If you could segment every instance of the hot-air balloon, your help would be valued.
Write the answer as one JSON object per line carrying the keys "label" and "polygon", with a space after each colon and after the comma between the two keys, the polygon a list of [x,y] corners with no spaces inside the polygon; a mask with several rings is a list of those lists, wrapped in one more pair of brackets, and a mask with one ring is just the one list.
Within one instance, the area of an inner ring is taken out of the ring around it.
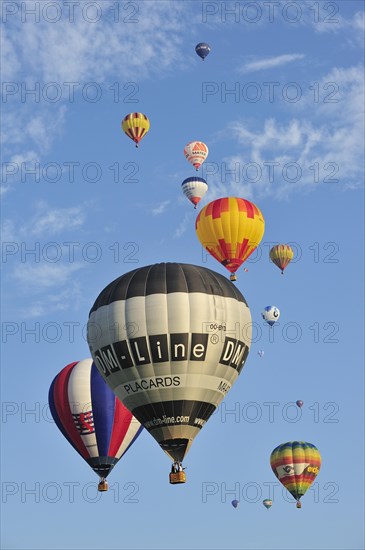
{"label": "hot-air balloon", "polygon": [[101,377],[91,358],[67,365],[54,379],[49,390],[49,405],[52,416],[58,428],[69,442],[100,478],[98,486],[98,491],[108,491],[108,485],[106,478],[114,467],[138,437],[143,428],[140,424],[116,397]]}
{"label": "hot-air balloon", "polygon": [[170,483],[185,483],[186,477],[181,464],[194,440],[237,379],[243,368],[249,352],[252,330],[250,310],[242,293],[222,275],[203,267],[180,263],[160,263],[136,269],[123,275],[109,284],[99,295],[90,311],[87,335],[88,343],[97,368],[111,389],[153,437],[173,462]]}
{"label": "hot-air balloon", "polygon": [[269,255],[272,262],[280,269],[282,274],[287,266],[294,257],[294,253],[292,249],[289,245],[280,244],[271,248]]}
{"label": "hot-air balloon", "polygon": [[236,271],[258,246],[263,236],[265,224],[263,216],[257,206],[245,199],[233,197],[227,197],[212,201],[201,210],[196,219],[196,231],[198,239],[207,251],[231,273],[230,280],[236,281]]}
{"label": "hot-air balloon", "polygon": [[237,500],[233,500],[231,503],[234,508],[237,508],[239,505],[239,501]]}
{"label": "hot-air balloon", "polygon": [[189,177],[182,182],[182,190],[185,196],[194,204],[194,208],[196,209],[197,205],[207,192],[208,188],[207,182],[203,178],[193,177]]}
{"label": "hot-air balloon", "polygon": [[262,357],[264,356],[264,351],[263,350],[259,350],[258,353],[259,356]]}
{"label": "hot-air balloon", "polygon": [[203,62],[205,58],[209,54],[211,50],[210,46],[206,43],[205,43],[201,42],[203,43],[198,43],[195,48],[195,50],[198,56],[202,58]]}
{"label": "hot-air balloon", "polygon": [[145,114],[134,112],[136,113],[131,113],[125,116],[122,122],[122,128],[126,135],[136,143],[136,147],[138,148],[138,145],[142,138],[146,135],[150,128],[150,122],[148,118]]}
{"label": "hot-air balloon", "polygon": [[262,503],[265,507],[266,509],[270,509],[270,508],[272,505],[272,500],[270,499],[264,499]]}
{"label": "hot-air balloon", "polygon": [[200,167],[206,159],[208,155],[209,151],[207,146],[205,143],[198,141],[192,141],[187,144],[184,149],[184,153],[185,157],[196,169],[197,172]]}
{"label": "hot-air balloon", "polygon": [[296,404],[300,409],[304,404],[305,403],[301,400],[297,400],[296,403]]}
{"label": "hot-air balloon", "polygon": [[273,326],[278,320],[280,316],[280,310],[275,306],[266,306],[262,312],[262,318],[271,326]]}
{"label": "hot-air balloon", "polygon": [[293,441],[282,444],[275,448],[271,454],[270,461],[271,467],[274,473],[279,480],[289,492],[297,501],[296,508],[301,508],[300,498],[302,497],[313,482],[319,472],[321,464],[321,457],[317,448],[311,443],[297,441]]}

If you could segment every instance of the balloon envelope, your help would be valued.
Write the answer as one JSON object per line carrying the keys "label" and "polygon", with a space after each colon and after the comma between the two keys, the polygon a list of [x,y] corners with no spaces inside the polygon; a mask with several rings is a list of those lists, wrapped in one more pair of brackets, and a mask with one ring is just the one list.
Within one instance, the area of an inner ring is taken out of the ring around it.
{"label": "balloon envelope", "polygon": [[251,341],[251,314],[243,295],[224,276],[199,266],[177,263],[162,263],[136,269],[111,282],[101,293],[90,311],[88,326],[88,343],[98,369],[108,385],[174,461],[182,461],[195,438],[237,379],[246,361]]}
{"label": "balloon envelope", "polygon": [[263,500],[263,504],[268,510],[272,505],[272,500],[270,499],[265,499]]}
{"label": "balloon envelope", "polygon": [[198,239],[208,252],[229,271],[233,274],[254,251],[263,237],[265,224],[261,211],[251,202],[241,198],[227,197],[212,201],[201,210],[196,219],[196,231]]}
{"label": "balloon envelope", "polygon": [[142,138],[146,135],[150,128],[150,122],[148,118],[145,114],[136,112],[126,115],[122,122],[122,128],[126,135],[135,142],[137,147]]}
{"label": "balloon envelope", "polygon": [[196,206],[204,196],[208,190],[208,186],[206,181],[202,178],[195,177],[191,177],[186,179],[182,183],[182,190],[185,196]]}
{"label": "balloon envelope", "polygon": [[233,500],[231,503],[234,508],[237,508],[239,505],[239,501],[237,500]]}
{"label": "balloon envelope", "polygon": [[271,454],[270,460],[271,468],[278,479],[296,500],[300,505],[299,501],[316,478],[321,466],[321,457],[317,448],[311,443],[297,441],[293,441],[282,444],[275,448]]}
{"label": "balloon envelope", "polygon": [[305,403],[301,400],[297,400],[296,403],[296,404],[300,409],[304,404]]}
{"label": "balloon envelope", "polygon": [[208,156],[209,150],[206,144],[202,142],[198,141],[192,141],[187,144],[184,149],[185,158],[196,168],[197,172],[200,166],[201,166]]}
{"label": "balloon envelope", "polygon": [[266,306],[262,313],[262,318],[271,326],[273,326],[280,316],[280,310],[275,306]]}
{"label": "balloon envelope", "polygon": [[125,453],[140,434],[143,428],[140,424],[116,397],[103,380],[90,358],[67,365],[54,379],[49,390],[49,405],[52,416],[56,424],[64,436],[74,448],[97,474],[101,477],[106,478],[115,465]]}
{"label": "balloon envelope", "polygon": [[203,42],[196,45],[195,50],[198,56],[202,58],[204,60],[206,56],[210,53],[211,49],[209,45],[207,43],[203,43]]}
{"label": "balloon envelope", "polygon": [[282,273],[293,258],[294,257],[294,253],[292,249],[289,245],[280,244],[273,247],[272,248],[269,253],[271,261],[280,269]]}

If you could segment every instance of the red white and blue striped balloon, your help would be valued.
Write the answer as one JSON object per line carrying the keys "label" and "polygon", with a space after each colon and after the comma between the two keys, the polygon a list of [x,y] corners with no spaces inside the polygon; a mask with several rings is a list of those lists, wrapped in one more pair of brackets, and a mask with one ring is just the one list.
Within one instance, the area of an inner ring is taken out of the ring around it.
{"label": "red white and blue striped balloon", "polygon": [[67,440],[97,474],[102,478],[106,478],[115,465],[136,439],[143,428],[131,412],[127,410],[104,381],[91,358],[67,365],[54,379],[49,390],[49,405],[54,421]]}

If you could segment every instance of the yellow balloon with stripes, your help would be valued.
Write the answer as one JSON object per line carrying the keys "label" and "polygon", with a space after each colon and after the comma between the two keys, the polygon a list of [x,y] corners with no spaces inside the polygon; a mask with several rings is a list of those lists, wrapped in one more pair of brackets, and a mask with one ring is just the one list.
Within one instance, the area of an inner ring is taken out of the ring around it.
{"label": "yellow balloon with stripes", "polygon": [[145,114],[141,113],[130,113],[123,118],[122,124],[122,128],[126,135],[135,142],[137,147],[142,138],[146,135],[150,128],[150,122],[148,118]]}
{"label": "yellow balloon with stripes", "polygon": [[236,281],[236,271],[242,265],[258,246],[264,234],[265,224],[264,218],[258,207],[249,201],[241,198],[233,197],[227,197],[212,201],[201,210],[196,220],[196,232],[199,240],[206,250],[230,272],[232,281]]}

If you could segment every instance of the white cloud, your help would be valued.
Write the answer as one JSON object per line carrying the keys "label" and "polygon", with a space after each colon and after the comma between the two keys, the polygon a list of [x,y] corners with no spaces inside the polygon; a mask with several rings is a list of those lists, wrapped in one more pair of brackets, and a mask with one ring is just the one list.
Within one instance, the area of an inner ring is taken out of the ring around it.
{"label": "white cloud", "polygon": [[2,222],[1,229],[1,242],[4,243],[12,243],[16,242],[17,238],[16,236],[15,225],[13,221],[8,219],[6,219]]}
{"label": "white cloud", "polygon": [[[17,224],[16,230],[14,221],[4,219],[2,226],[2,236],[4,241],[17,241],[27,239],[32,235],[41,238],[47,238],[51,235],[54,235],[62,232],[82,228],[86,219],[85,205],[66,208],[51,209],[47,202],[41,201],[36,205],[36,214],[26,223],[21,225]],[[3,238],[6,234],[6,239]]]}
{"label": "white cloud", "polygon": [[[348,68],[333,68],[320,82],[321,91],[326,83],[332,82],[337,85],[339,93],[332,98],[337,100],[332,103],[324,102],[323,97],[317,103],[313,103],[313,95],[305,97],[301,106],[296,103],[296,113],[301,115],[283,122],[272,117],[265,120],[261,128],[252,129],[252,124],[245,121],[235,121],[229,125],[229,131],[238,144],[240,152],[224,159],[226,170],[236,169],[235,173],[227,176],[227,183],[223,177],[223,171],[210,178],[210,197],[214,197],[235,194],[249,198],[273,196],[279,199],[287,199],[291,193],[298,191],[308,192],[320,185],[336,185],[346,189],[356,189],[363,185],[364,139],[363,107],[364,103],[364,83],[362,66]],[[325,91],[325,98],[332,89]]]}
{"label": "white cloud", "polygon": [[[159,74],[183,61],[183,52],[181,46],[184,37],[191,27],[189,20],[190,9],[176,2],[162,2],[151,0],[147,2],[133,2],[128,10],[120,8],[119,15],[115,14],[115,1],[105,1],[99,5],[101,9],[101,18],[93,24],[82,10],[82,4],[75,8],[75,20],[71,23],[66,15],[56,22],[52,24],[43,17],[36,24],[29,21],[25,24],[20,24],[20,18],[9,18],[10,31],[7,40],[20,69],[27,69],[26,74],[41,76],[44,82],[76,82],[81,83],[91,81],[103,82],[109,77],[128,78],[144,78]],[[132,17],[131,12],[133,5],[139,8]],[[19,29],[21,25],[21,32],[11,32]],[[32,3],[28,1],[29,9]]]}
{"label": "white cloud", "polygon": [[28,263],[24,263],[15,267],[14,272],[14,277],[17,281],[26,287],[27,291],[29,287],[35,290],[41,290],[53,287],[59,287],[69,281],[71,276],[85,266],[84,264],[75,262],[71,264],[61,264],[43,263],[36,265],[32,265]]}
{"label": "white cloud", "polygon": [[82,207],[70,207],[72,208],[56,209],[50,210],[42,215],[42,213],[37,215],[30,224],[30,228],[23,228],[23,233],[27,232],[33,235],[52,235],[67,230],[73,230],[82,226],[86,217]]}
{"label": "white cloud", "polygon": [[174,234],[174,238],[180,238],[186,231],[191,223],[191,219],[192,215],[190,212],[186,212],[180,223],[176,229]]}
{"label": "white cloud", "polygon": [[[312,23],[315,30],[320,33],[330,32],[335,33],[341,32],[341,33],[346,41],[354,46],[358,45],[363,48],[364,42],[365,16],[364,11],[358,11],[350,18],[344,18],[341,14],[339,10],[330,17],[329,12],[334,7],[330,5],[325,13],[326,10],[322,9],[322,13],[320,18],[317,17],[318,21],[312,19]],[[344,31],[347,33],[345,36]]]}
{"label": "white cloud", "polygon": [[[85,84],[96,83],[104,94],[112,95],[109,86],[116,82],[139,82],[144,79],[164,75],[180,66],[185,66],[185,50],[181,47],[187,33],[193,33],[192,25],[189,16],[191,11],[184,3],[151,1],[147,2],[132,2],[128,8],[113,0],[96,3],[101,11],[100,20],[93,23],[89,20],[95,17],[95,8],[90,8],[85,15],[83,3],[75,3],[74,21],[70,23],[69,8],[61,2],[62,19],[51,23],[43,12],[37,22],[30,15],[25,23],[21,21],[22,5],[17,15],[7,17],[7,30],[2,39],[3,57],[3,71],[10,84],[18,87],[18,92],[7,97],[7,111],[4,115],[2,127],[4,152],[7,156],[23,155],[23,147],[29,147],[29,140],[39,155],[43,155],[49,151],[54,139],[63,129],[66,112],[65,104],[70,100],[72,88],[80,96]],[[49,102],[43,85],[53,83],[61,89],[61,98],[58,103]],[[36,101],[33,96],[21,97],[25,89],[32,89],[39,85],[39,97]],[[27,10],[38,7],[43,3],[27,1]],[[115,10],[118,4],[120,13]],[[137,9],[133,15],[134,5]],[[52,17],[51,9],[48,17]]]}
{"label": "white cloud", "polygon": [[8,185],[1,185],[0,188],[0,196],[4,197],[6,193],[7,194],[11,189],[12,188]]}
{"label": "white cloud", "polygon": [[238,71],[243,74],[246,73],[269,69],[285,65],[294,61],[300,60],[305,58],[305,54],[283,54],[283,55],[261,59],[254,60],[246,63]]}
{"label": "white cloud", "polygon": [[165,200],[167,201],[164,201],[157,207],[153,209],[152,210],[152,214],[155,215],[159,215],[163,213],[166,209],[169,204],[170,204],[170,200]]}
{"label": "white cloud", "polygon": [[[29,103],[21,103],[16,106],[10,103],[2,117],[1,138],[3,146],[3,155],[11,159],[15,158],[38,161],[40,160],[40,155],[46,154],[50,149],[55,138],[62,133],[65,121],[65,117],[67,109],[64,105],[58,106],[53,106],[38,104],[32,107]],[[35,148],[31,151],[25,152],[23,149],[25,146]]]}
{"label": "white cloud", "polygon": [[36,318],[44,316],[48,316],[52,313],[60,311],[66,311],[72,309],[77,310],[82,302],[83,298],[78,282],[69,282],[69,283],[66,289],[55,294],[49,294],[44,296],[41,300],[37,300],[31,303],[30,305],[23,308],[19,312],[22,318]]}

